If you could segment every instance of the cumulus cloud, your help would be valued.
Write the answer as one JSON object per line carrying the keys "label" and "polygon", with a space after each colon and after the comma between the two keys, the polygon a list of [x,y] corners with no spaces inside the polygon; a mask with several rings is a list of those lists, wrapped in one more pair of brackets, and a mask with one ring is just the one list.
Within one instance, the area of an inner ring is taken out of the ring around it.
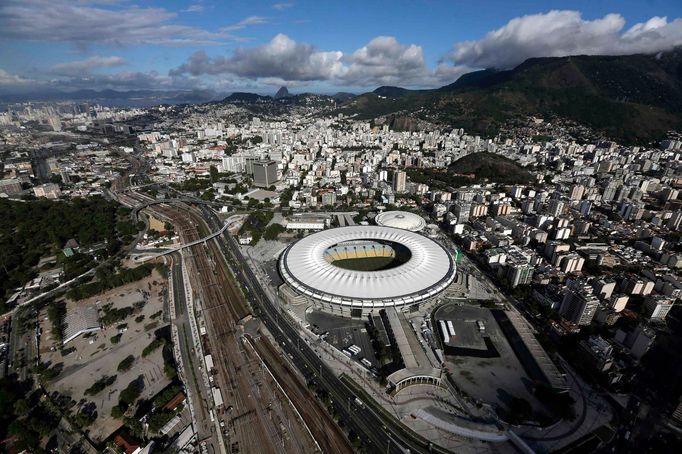
{"label": "cumulus cloud", "polygon": [[83,47],[98,43],[117,45],[154,44],[177,46],[182,45],[216,45],[235,38],[229,31],[241,29],[251,24],[247,23],[235,28],[227,27],[223,30],[212,32],[201,28],[173,23],[178,14],[162,8],[143,8],[128,4],[100,6],[101,1],[41,0],[3,0],[0,4],[0,39],[20,39],[49,42],[68,42]]}
{"label": "cumulus cloud", "polygon": [[510,68],[531,57],[554,57],[585,54],[590,55],[622,55],[640,53],[655,53],[671,49],[682,44],[682,19],[676,19],[670,22],[664,17],[654,17],[644,23],[637,23],[624,32],[625,20],[620,14],[609,14],[596,20],[585,20],[579,11],[554,10],[547,13],[530,15],[514,18],[501,28],[490,32],[478,41],[467,41],[456,43],[444,59],[472,67]]}
{"label": "cumulus cloud", "polygon": [[92,74],[80,77],[74,77],[49,80],[50,87],[62,90],[85,89],[94,89],[98,90],[107,89],[111,89],[123,91],[134,90],[186,90],[211,88],[205,80],[188,77],[173,77],[166,74],[161,74],[156,71],[142,72],[144,71],[121,71],[116,73],[106,74]]}
{"label": "cumulus cloud", "polygon": [[103,57],[99,56],[95,56],[87,59],[63,63],[52,66],[50,72],[58,75],[73,76],[80,76],[88,74],[94,69],[99,68],[109,68],[123,65],[126,63],[123,58],[116,56]]}
{"label": "cumulus cloud", "polygon": [[215,75],[222,74],[230,74],[245,78],[255,79],[262,78],[279,78],[283,80],[300,81],[327,80],[337,77],[345,70],[341,60],[343,54],[339,52],[321,52],[311,45],[297,42],[285,35],[279,33],[269,42],[263,45],[251,48],[237,48],[230,57],[209,57],[205,51],[198,51],[192,54],[186,63],[171,71],[170,75],[190,74],[196,76],[203,74]]}
{"label": "cumulus cloud", "polygon": [[426,64],[422,47],[414,44],[402,44],[393,37],[381,36],[373,39],[366,45],[357,50],[345,59],[349,64],[347,70],[341,78],[346,85],[359,86],[390,85],[425,86],[432,86],[451,82],[463,72],[462,68],[442,64],[434,71],[429,70]]}
{"label": "cumulus cloud", "polygon": [[230,75],[245,79],[257,80],[265,84],[286,84],[294,86],[313,81],[329,81],[338,85],[357,87],[384,85],[435,86],[451,82],[465,71],[464,67],[442,64],[432,71],[426,66],[422,47],[414,44],[403,45],[393,37],[381,36],[374,39],[348,56],[339,51],[320,51],[313,45],[297,42],[284,34],[278,34],[268,43],[254,48],[238,48],[229,56],[210,57],[204,50],[193,53],[185,63],[169,72],[170,76],[189,75],[195,76],[208,75]]}
{"label": "cumulus cloud", "polygon": [[423,49],[419,46],[413,44],[409,45],[404,45],[398,42],[394,37],[382,36],[373,39],[366,45],[357,50],[346,59],[350,64],[344,78],[352,84],[364,86],[369,85],[393,85],[412,82],[424,76],[424,72],[426,67],[423,54]]}

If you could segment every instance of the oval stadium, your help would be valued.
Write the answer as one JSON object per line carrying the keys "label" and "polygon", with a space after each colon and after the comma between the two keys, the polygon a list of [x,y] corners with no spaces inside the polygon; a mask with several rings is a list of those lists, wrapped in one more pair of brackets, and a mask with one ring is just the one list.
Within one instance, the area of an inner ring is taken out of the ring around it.
{"label": "oval stadium", "polygon": [[374,220],[376,224],[380,226],[393,227],[416,232],[424,229],[426,225],[426,220],[417,214],[405,211],[386,211],[377,215]]}
{"label": "oval stadium", "polygon": [[297,293],[306,296],[322,308],[346,315],[352,310],[354,316],[389,307],[405,307],[421,303],[435,296],[451,284],[455,276],[456,266],[452,255],[440,244],[417,233],[396,228],[379,226],[354,226],[331,229],[310,235],[290,245],[282,254],[279,261],[279,269],[284,282]]}

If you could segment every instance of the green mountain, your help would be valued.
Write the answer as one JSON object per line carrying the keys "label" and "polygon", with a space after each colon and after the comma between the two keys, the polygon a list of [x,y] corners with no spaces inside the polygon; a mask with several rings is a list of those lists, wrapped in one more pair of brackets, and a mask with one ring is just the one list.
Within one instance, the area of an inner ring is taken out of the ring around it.
{"label": "green mountain", "polygon": [[390,86],[381,86],[373,91],[374,94],[385,97],[397,98],[408,95],[414,91],[405,88]]}
{"label": "green mountain", "polygon": [[451,164],[447,169],[435,168],[416,168],[406,169],[412,182],[427,184],[433,188],[444,189],[478,183],[526,184],[534,180],[533,174],[516,162],[500,155],[486,152],[479,152],[464,156]]}
{"label": "green mountain", "polygon": [[253,93],[245,92],[234,92],[229,96],[225,98],[222,102],[226,103],[237,104],[251,104],[255,103],[268,102],[272,100],[272,98],[268,96],[264,96]]}
{"label": "green mountain", "polygon": [[346,102],[338,111],[348,114],[355,114],[359,119],[391,114],[411,114],[428,121],[466,129],[472,132],[491,135],[506,121],[520,116],[535,115],[546,117],[557,116],[576,121],[623,142],[641,142],[658,139],[671,129],[679,129],[682,125],[682,50],[653,55],[605,56],[580,56],[530,59],[509,71],[482,70],[463,75],[456,82],[438,89],[413,91],[394,87],[382,87],[375,92],[363,94]]}
{"label": "green mountain", "polygon": [[496,182],[509,183],[527,183],[533,180],[533,174],[515,161],[497,154],[486,152],[478,152],[463,157],[450,164],[449,171],[464,174],[474,175],[476,180],[488,180]]}

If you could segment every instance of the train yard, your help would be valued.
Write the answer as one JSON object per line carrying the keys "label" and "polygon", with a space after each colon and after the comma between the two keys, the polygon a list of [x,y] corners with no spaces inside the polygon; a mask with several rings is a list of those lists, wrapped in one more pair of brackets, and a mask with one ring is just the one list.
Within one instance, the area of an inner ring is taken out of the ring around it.
{"label": "train yard", "polygon": [[[209,240],[184,249],[182,253],[195,313],[201,332],[201,347],[204,355],[212,355],[213,370],[203,370],[208,377],[214,398],[203,398],[194,406],[198,425],[203,427],[204,446],[212,446],[209,452],[350,452],[350,446],[345,436],[327,413],[316,401],[299,374],[293,371],[287,360],[270,341],[267,336],[260,334],[256,318],[250,322],[250,334],[244,334],[244,325],[239,322],[248,319],[251,312],[245,297],[227,265],[227,261],[217,241]],[[171,222],[185,244],[200,240],[209,230],[199,209],[190,205],[173,203],[161,203],[145,208],[153,215]],[[119,194],[119,201],[131,207],[146,203],[152,200],[144,195],[132,192]],[[194,351],[194,364],[202,363],[199,352]],[[215,396],[217,391],[220,396],[216,402]]]}

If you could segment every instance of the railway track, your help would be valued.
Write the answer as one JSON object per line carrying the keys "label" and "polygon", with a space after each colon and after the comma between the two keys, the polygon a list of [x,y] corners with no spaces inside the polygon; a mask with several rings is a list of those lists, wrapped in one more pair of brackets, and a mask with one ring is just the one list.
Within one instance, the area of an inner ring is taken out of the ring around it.
{"label": "railway track", "polygon": [[267,338],[263,337],[254,343],[254,347],[267,364],[292,402],[297,402],[301,405],[297,407],[307,425],[323,452],[334,453],[351,452],[347,441],[327,412],[318,404],[310,404],[310,398],[315,399],[307,388],[306,384],[287,367],[286,361]]}
{"label": "railway track", "polygon": [[[315,451],[315,442],[319,443],[324,452],[351,452],[345,437],[341,432],[328,434],[328,422],[337,427],[319,406],[316,411],[309,409],[311,396],[306,396],[301,390],[307,391],[304,385],[286,366],[281,357],[277,357],[261,342],[256,342],[258,352],[268,358],[266,363],[282,387],[287,393],[314,435],[315,441],[308,434],[307,430],[296,418],[295,409],[282,402],[286,397],[278,394],[275,386],[263,379],[260,362],[250,355],[239,340],[241,333],[237,331],[237,322],[251,312],[241,290],[228,270],[220,248],[214,240],[189,247],[185,257],[193,288],[197,293],[197,308],[205,322],[207,334],[203,342],[206,353],[212,353],[217,374],[213,377],[222,392],[229,411],[220,411],[218,416],[226,421],[227,435],[232,452],[253,452],[264,453],[295,452],[306,453]],[[146,209],[158,216],[171,220],[185,244],[200,239],[200,228],[206,229],[199,211],[191,207],[172,204],[159,204]],[[137,194],[125,196],[129,202],[136,204],[148,202],[147,198]],[[278,406],[273,406],[272,401],[280,402]],[[287,430],[285,422],[291,426]]]}
{"label": "railway track", "polygon": [[[207,245],[202,243],[191,247],[185,256],[193,287],[197,294],[197,308],[201,310],[209,340],[204,339],[204,352],[212,354],[216,368],[219,372],[216,377],[225,399],[230,404],[237,415],[244,414],[259,415],[257,404],[252,397],[250,384],[244,374],[240,374],[245,362],[237,343],[235,328],[238,313],[220,284],[219,277],[209,258]],[[247,424],[241,419],[241,423],[232,425],[231,444],[246,452],[255,452],[272,453],[278,452],[261,417],[250,417]],[[170,206],[159,205],[151,210],[159,213],[173,221],[184,242],[188,243],[201,239],[197,227],[186,211]]]}

